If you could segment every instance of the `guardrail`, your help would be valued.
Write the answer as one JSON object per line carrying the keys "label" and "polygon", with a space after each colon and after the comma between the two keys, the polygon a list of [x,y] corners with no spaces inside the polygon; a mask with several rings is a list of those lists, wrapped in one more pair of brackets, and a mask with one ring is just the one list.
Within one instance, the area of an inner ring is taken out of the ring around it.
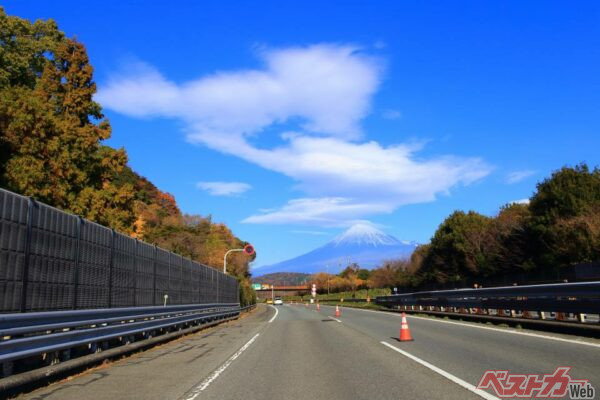
{"label": "guardrail", "polygon": [[600,314],[600,282],[569,283],[472,289],[465,289],[419,292],[378,297],[374,300],[377,304],[409,311],[430,311],[490,315],[505,317],[535,318],[544,320],[551,314],[555,320],[562,321],[569,319],[566,313],[574,314],[578,322],[587,322],[586,314]]}
{"label": "guardrail", "polygon": [[42,355],[47,365],[71,359],[71,350],[84,348],[89,355],[108,348],[109,342],[113,345],[125,345],[137,340],[148,339],[173,330],[177,330],[196,325],[201,325],[214,321],[235,318],[248,307],[240,308],[238,303],[222,303],[216,304],[183,305],[156,307],[142,307],[65,311],[6,314],[0,314],[0,362],[3,368],[2,375],[7,376],[12,374],[14,362]]}

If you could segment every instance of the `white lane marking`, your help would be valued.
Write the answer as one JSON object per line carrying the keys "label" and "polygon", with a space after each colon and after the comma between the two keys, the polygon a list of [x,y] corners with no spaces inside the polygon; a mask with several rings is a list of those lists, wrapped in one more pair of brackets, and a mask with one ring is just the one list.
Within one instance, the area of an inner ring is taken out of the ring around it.
{"label": "white lane marking", "polygon": [[328,316],[328,318],[329,318],[340,323],[342,322],[342,321],[338,319],[331,316]]}
{"label": "white lane marking", "polygon": [[421,359],[388,343],[383,341],[380,342],[380,343],[411,359],[416,362],[433,371],[441,375],[451,381],[487,400],[498,400],[500,399],[482,390],[477,388],[473,385]]}
{"label": "white lane marking", "polygon": [[269,306],[273,308],[274,310],[275,308],[275,315],[267,322],[269,323],[273,322],[277,316],[278,314],[278,309],[272,305]]}
{"label": "white lane marking", "polygon": [[[443,323],[463,326],[506,333],[526,336],[546,339],[594,347],[600,348],[600,344],[596,343],[593,343],[581,340],[570,339],[547,335],[533,333],[527,332],[523,332],[507,329],[498,328],[486,326],[481,326],[475,323],[472,324],[468,323],[443,320],[436,318],[421,317],[413,315],[407,314],[407,318],[413,318],[433,322]],[[401,317],[401,314],[389,312],[363,309],[351,307],[346,307],[346,309],[350,309],[368,312],[378,313],[380,315],[389,315],[397,317]]]}
{"label": "white lane marking", "polygon": [[416,316],[410,316],[411,318],[415,318],[429,321],[436,322],[459,325],[477,328],[480,329],[489,330],[512,334],[541,338],[570,343],[590,346],[600,348],[600,344],[588,342],[580,340],[570,339],[547,335],[545,335],[527,332],[521,332],[513,330],[497,328],[485,326],[480,326],[472,324],[450,321],[441,320]]}
{"label": "white lane marking", "polygon": [[200,384],[191,390],[191,392],[188,397],[185,398],[185,400],[194,400],[223,372],[228,368],[230,364],[242,354],[256,339],[260,333],[256,333],[253,337],[234,354],[222,365],[216,370]]}

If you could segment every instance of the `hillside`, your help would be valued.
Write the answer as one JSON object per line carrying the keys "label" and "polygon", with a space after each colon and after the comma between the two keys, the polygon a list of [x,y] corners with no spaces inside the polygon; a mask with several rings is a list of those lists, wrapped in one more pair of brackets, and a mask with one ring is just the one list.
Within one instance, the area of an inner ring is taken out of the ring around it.
{"label": "hillside", "polygon": [[278,273],[272,273],[252,278],[252,283],[270,284],[277,285],[300,285],[310,281],[312,276],[312,275],[303,273],[283,272]]}

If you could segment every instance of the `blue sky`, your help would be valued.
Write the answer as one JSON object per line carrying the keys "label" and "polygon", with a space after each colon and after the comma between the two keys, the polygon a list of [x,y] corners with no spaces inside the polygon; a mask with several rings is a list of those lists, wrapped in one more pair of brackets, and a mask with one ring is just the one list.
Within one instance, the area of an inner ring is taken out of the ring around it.
{"label": "blue sky", "polygon": [[183,212],[206,214],[229,225],[238,236],[255,244],[258,252],[257,266],[287,259],[319,246],[356,221],[368,220],[400,239],[427,242],[442,219],[455,209],[474,210],[492,216],[502,204],[530,197],[538,181],[559,167],[579,163],[600,164],[600,7],[597,2],[516,2],[322,2],[318,1],[272,2],[183,1],[47,2],[21,0],[4,2],[6,13],[31,19],[54,18],[62,30],[85,43],[95,70],[99,98],[113,127],[112,147],[126,147],[132,168],[175,196]]}

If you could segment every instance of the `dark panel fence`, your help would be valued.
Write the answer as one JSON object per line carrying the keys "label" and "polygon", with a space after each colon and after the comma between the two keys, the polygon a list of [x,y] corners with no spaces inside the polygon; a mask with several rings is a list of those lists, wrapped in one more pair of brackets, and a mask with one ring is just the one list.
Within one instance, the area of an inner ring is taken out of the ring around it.
{"label": "dark panel fence", "polygon": [[176,254],[130,237],[100,225],[20,195],[0,189],[0,313],[163,305],[165,294],[169,305],[213,303],[238,303],[238,281],[231,276]]}

